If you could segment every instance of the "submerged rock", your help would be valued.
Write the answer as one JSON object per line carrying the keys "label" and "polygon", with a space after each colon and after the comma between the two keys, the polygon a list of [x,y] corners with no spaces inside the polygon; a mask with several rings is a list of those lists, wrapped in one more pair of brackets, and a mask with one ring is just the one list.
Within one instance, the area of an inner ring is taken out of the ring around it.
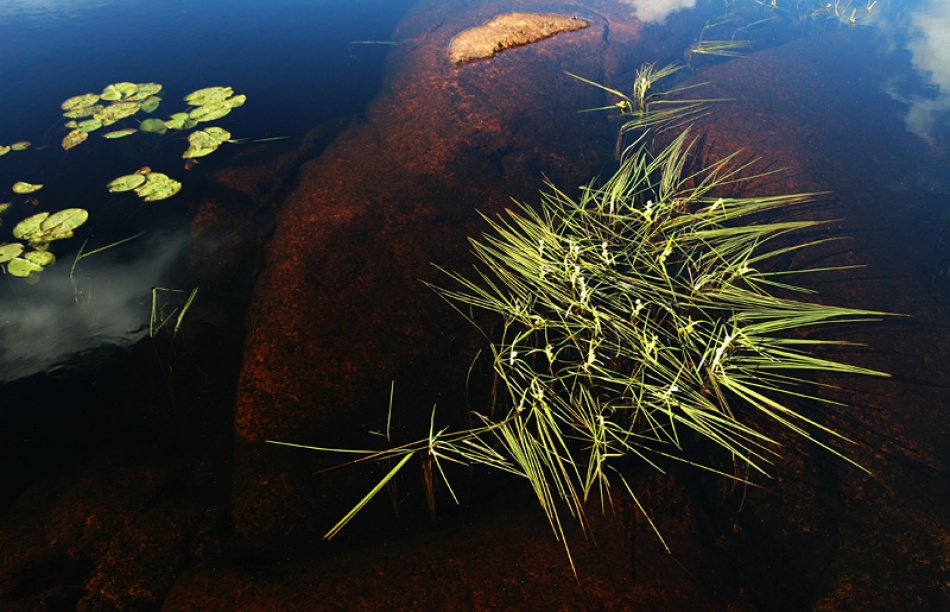
{"label": "submerged rock", "polygon": [[489,58],[502,51],[536,42],[564,32],[568,32],[590,27],[590,22],[576,16],[570,17],[554,14],[544,14],[524,12],[515,12],[499,15],[482,25],[463,31],[452,40],[449,47],[449,57],[452,62],[458,64]]}

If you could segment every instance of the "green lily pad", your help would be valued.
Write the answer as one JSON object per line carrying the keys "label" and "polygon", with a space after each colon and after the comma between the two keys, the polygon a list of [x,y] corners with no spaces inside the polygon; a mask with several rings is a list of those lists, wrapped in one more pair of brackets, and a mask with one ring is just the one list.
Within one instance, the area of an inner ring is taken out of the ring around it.
{"label": "green lily pad", "polygon": [[138,90],[134,98],[144,99],[148,97],[155,96],[162,91],[163,87],[161,84],[151,82],[149,83],[138,83],[137,86]]}
{"label": "green lily pad", "polygon": [[103,126],[103,122],[101,120],[93,118],[82,121],[77,124],[77,128],[82,131],[88,133],[97,130]]}
{"label": "green lily pad", "polygon": [[42,266],[28,260],[20,258],[15,258],[7,263],[7,271],[12,276],[22,278],[27,278],[32,274],[43,270]]}
{"label": "green lily pad", "polygon": [[22,255],[22,259],[26,260],[42,267],[45,267],[54,263],[55,263],[56,259],[55,255],[49,251],[41,250],[33,250]]}
{"label": "green lily pad", "polygon": [[28,149],[31,145],[31,143],[27,141],[22,141],[14,143],[9,147],[14,151],[22,151]]}
{"label": "green lily pad", "polygon": [[221,118],[229,114],[234,108],[225,101],[215,101],[197,107],[189,112],[189,117],[199,122],[213,121]]}
{"label": "green lily pad", "polygon": [[0,215],[2,215],[11,207],[12,203],[13,202],[3,202],[5,203],[0,203]]}
{"label": "green lily pad", "polygon": [[182,157],[186,159],[203,157],[215,151],[221,144],[217,137],[205,130],[196,130],[189,135],[189,148],[184,152]]}
{"label": "green lily pad", "polygon": [[47,239],[54,240],[72,236],[72,231],[85,223],[88,219],[88,211],[80,208],[67,208],[52,214],[42,221],[39,229]]}
{"label": "green lily pad", "polygon": [[162,134],[166,132],[168,128],[163,120],[155,118],[151,118],[145,120],[140,123],[139,128],[142,132],[145,132]]}
{"label": "green lily pad", "polygon": [[62,111],[70,111],[82,107],[88,107],[94,105],[99,101],[100,97],[98,94],[90,93],[72,97],[63,102],[61,105]]}
{"label": "green lily pad", "polygon": [[8,153],[12,150],[10,146],[2,145],[0,145],[0,156],[6,155]]}
{"label": "green lily pad", "polygon": [[136,84],[129,82],[120,82],[112,84],[106,86],[101,95],[101,99],[111,101],[130,98],[136,94],[138,90],[138,86]]}
{"label": "green lily pad", "polygon": [[112,181],[107,185],[107,189],[112,193],[130,191],[139,187],[146,183],[147,180],[145,175],[141,174],[132,174],[118,177]]}
{"label": "green lily pad", "polygon": [[136,193],[147,202],[163,200],[168,198],[179,192],[181,188],[181,183],[173,179],[162,173],[153,172],[148,174],[146,183],[135,189]]}
{"label": "green lily pad", "polygon": [[5,263],[19,256],[24,250],[24,246],[20,243],[2,243],[0,246],[0,264]]}
{"label": "green lily pad", "polygon": [[227,99],[226,102],[233,108],[237,108],[244,105],[245,101],[246,103],[247,96],[243,94],[239,94]]}
{"label": "green lily pad", "polygon": [[179,130],[183,129],[184,123],[189,118],[187,113],[174,113],[169,119],[165,121],[165,124],[168,129],[172,129]]}
{"label": "green lily pad", "polygon": [[129,128],[103,133],[102,136],[107,139],[116,139],[126,137],[137,132],[139,130],[135,128]]}
{"label": "green lily pad", "polygon": [[127,102],[123,101],[114,103],[107,108],[111,115],[117,119],[122,119],[130,117],[138,112],[141,108],[140,104],[136,102]]}
{"label": "green lily pad", "polygon": [[96,103],[95,105],[79,107],[63,113],[63,117],[73,119],[91,116],[98,112],[104,107]]}
{"label": "green lily pad", "polygon": [[143,99],[140,103],[140,107],[141,111],[147,113],[151,113],[155,111],[159,106],[161,102],[161,98],[154,96],[150,96]]}
{"label": "green lily pad", "polygon": [[13,193],[22,194],[26,194],[35,192],[42,188],[44,184],[33,184],[22,181],[17,181],[12,187]]}
{"label": "green lily pad", "polygon": [[139,111],[141,106],[136,102],[131,102],[123,101],[121,102],[115,102],[108,106],[103,108],[94,115],[94,118],[101,120],[105,125],[107,121],[112,123],[130,117]]}
{"label": "green lily pad", "polygon": [[76,128],[69,132],[64,138],[61,144],[64,150],[69,150],[85,141],[88,137],[88,133],[80,129]]}
{"label": "green lily pad", "polygon": [[19,222],[13,229],[13,236],[18,239],[25,240],[30,240],[33,236],[38,236],[42,234],[41,225],[49,216],[49,212],[41,212],[26,218]]}
{"label": "green lily pad", "polygon": [[223,87],[218,86],[200,89],[190,93],[185,98],[186,103],[193,106],[201,106],[210,102],[223,101],[231,97],[235,93],[231,87]]}
{"label": "green lily pad", "polygon": [[222,144],[231,139],[231,133],[225,129],[215,126],[210,126],[203,130],[211,139],[211,141],[218,145]]}

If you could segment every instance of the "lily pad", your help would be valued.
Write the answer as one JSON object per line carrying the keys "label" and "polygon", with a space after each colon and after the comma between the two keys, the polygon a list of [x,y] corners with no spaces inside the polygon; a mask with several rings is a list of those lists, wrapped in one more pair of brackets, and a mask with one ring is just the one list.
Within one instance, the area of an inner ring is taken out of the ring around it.
{"label": "lily pad", "polygon": [[22,181],[17,181],[12,187],[13,193],[22,194],[26,194],[35,192],[42,188],[44,184],[33,184]]}
{"label": "lily pad", "polygon": [[211,126],[202,130],[210,137],[212,141],[218,145],[222,144],[231,139],[231,133],[225,129],[215,126]]}
{"label": "lily pad", "polygon": [[140,110],[140,105],[136,102],[116,102],[103,108],[94,115],[94,118],[101,120],[103,124],[107,125],[132,116]]}
{"label": "lily pad", "polygon": [[25,240],[30,240],[33,236],[38,236],[42,234],[41,225],[49,216],[49,212],[41,212],[26,218],[19,222],[13,229],[13,236],[18,239]]}
{"label": "lily pad", "polygon": [[69,150],[85,141],[88,137],[88,133],[80,129],[76,128],[69,132],[64,138],[61,144],[64,150]]}
{"label": "lily pad", "polygon": [[151,118],[145,120],[140,123],[139,128],[142,132],[145,132],[162,134],[166,132],[168,128],[163,120],[155,118]]}
{"label": "lily pad", "polygon": [[166,127],[170,129],[174,129],[179,130],[183,129],[184,124],[189,118],[187,113],[175,113],[167,120],[165,122]]}
{"label": "lily pad", "polygon": [[189,112],[189,117],[199,122],[213,121],[221,118],[229,114],[234,108],[226,101],[221,101],[211,102],[197,107]]}
{"label": "lily pad", "polygon": [[156,83],[137,83],[137,92],[131,99],[142,100],[149,98],[147,97],[155,96],[162,91],[163,85]]}
{"label": "lily pad", "polygon": [[140,103],[140,111],[147,113],[151,113],[155,111],[159,106],[161,102],[161,98],[154,96],[150,96],[143,99]]}
{"label": "lily pad", "polygon": [[45,238],[52,240],[64,238],[72,236],[72,231],[85,223],[88,219],[88,211],[80,208],[68,208],[57,212],[49,216],[41,222],[40,229]]}
{"label": "lily pad", "polygon": [[186,103],[195,106],[201,106],[210,102],[223,101],[231,97],[235,93],[231,87],[223,87],[218,86],[200,89],[190,93],[185,98]]}
{"label": "lily pad", "polygon": [[0,156],[6,155],[8,153],[12,150],[10,146],[2,145],[0,145]]}
{"label": "lily pad", "polygon": [[33,250],[22,255],[22,258],[30,262],[38,265],[42,267],[45,267],[56,262],[56,258],[54,254],[48,251],[42,250]]}
{"label": "lily pad", "polygon": [[183,158],[187,159],[203,157],[215,151],[221,144],[217,137],[205,130],[196,130],[190,134],[188,139],[190,146],[183,154]]}
{"label": "lily pad", "polygon": [[22,141],[14,143],[9,147],[14,151],[22,151],[28,149],[31,145],[31,143],[27,141]]}
{"label": "lily pad", "polygon": [[101,95],[101,99],[112,101],[130,98],[136,94],[138,90],[138,86],[136,84],[129,82],[120,82],[112,84],[106,86]]}
{"label": "lily pad", "polygon": [[12,276],[22,278],[27,278],[32,274],[43,270],[42,266],[26,259],[19,258],[15,258],[7,263],[7,271]]}
{"label": "lily pad", "polygon": [[227,99],[226,102],[233,108],[237,108],[244,105],[245,101],[246,103],[247,96],[243,94],[239,94]]}
{"label": "lily pad", "polygon": [[88,107],[94,105],[99,101],[100,97],[98,94],[90,93],[72,97],[63,102],[61,105],[62,111],[70,111],[82,107]]}
{"label": "lily pad", "polygon": [[88,133],[97,130],[103,126],[103,122],[101,120],[93,118],[82,121],[77,124],[77,128],[82,131]]}
{"label": "lily pad", "polygon": [[91,116],[98,112],[104,107],[96,103],[95,105],[79,107],[63,113],[63,116],[67,118],[73,119]]}
{"label": "lily pad", "polygon": [[19,256],[23,252],[25,247],[20,243],[2,243],[0,246],[0,264],[5,263]]}
{"label": "lily pad", "polygon": [[135,128],[129,128],[103,133],[102,136],[107,139],[116,139],[126,137],[137,132],[139,130]]}
{"label": "lily pad", "polygon": [[0,203],[0,215],[2,215],[11,207],[12,203],[13,202],[3,202],[5,203]]}
{"label": "lily pad", "polygon": [[163,200],[169,198],[179,192],[181,188],[181,183],[173,179],[162,173],[153,173],[147,174],[147,179],[146,183],[135,189],[136,193],[147,202]]}
{"label": "lily pad", "polygon": [[130,191],[137,188],[146,183],[146,176],[142,174],[132,174],[118,177],[112,181],[107,185],[107,189],[112,193]]}

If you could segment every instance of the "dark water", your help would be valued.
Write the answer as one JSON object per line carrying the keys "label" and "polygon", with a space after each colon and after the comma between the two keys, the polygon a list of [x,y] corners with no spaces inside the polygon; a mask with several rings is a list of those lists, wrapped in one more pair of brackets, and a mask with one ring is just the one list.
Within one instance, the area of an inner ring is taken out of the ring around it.
{"label": "dark water", "polygon": [[[410,0],[145,1],[7,0],[0,5],[0,145],[27,139],[32,147],[0,157],[0,201],[15,200],[0,226],[0,242],[11,241],[10,231],[19,220],[38,211],[80,206],[90,211],[90,221],[54,248],[59,261],[33,284],[5,275],[0,277],[0,413],[7,420],[0,450],[1,498],[7,507],[29,486],[64,470],[79,458],[95,462],[99,445],[136,445],[138,437],[156,444],[153,423],[174,412],[175,397],[162,388],[178,355],[168,341],[155,350],[147,340],[155,286],[174,290],[158,294],[159,316],[180,307],[195,281],[184,269],[195,202],[203,196],[212,174],[241,164],[241,152],[254,145],[254,162],[264,164],[293,149],[311,128],[362,113],[381,88],[393,30],[413,4]],[[735,3],[749,29],[738,32],[727,23],[701,31],[701,24],[721,18],[721,2],[704,2],[669,12],[670,2],[627,2],[649,24],[642,35],[664,51],[645,60],[662,62],[682,59],[681,51],[699,39],[750,39],[757,52],[834,33],[849,33],[858,44],[839,44],[824,61],[855,66],[855,81],[826,84],[855,94],[853,108],[829,107],[826,126],[849,126],[802,155],[835,157],[833,150],[866,152],[867,160],[897,160],[853,175],[874,177],[874,185],[856,184],[848,192],[847,165],[823,164],[843,201],[873,189],[878,199],[853,203],[854,230],[882,236],[879,248],[902,258],[901,265],[867,275],[914,275],[920,292],[909,301],[886,295],[869,307],[903,311],[915,307],[945,330],[950,282],[950,162],[950,5],[942,0],[838,4],[838,17],[818,3],[776,3],[777,19],[759,22],[774,15],[751,1]],[[111,142],[94,133],[80,147],[64,152],[59,143],[66,131],[59,106],[63,100],[119,81],[163,83],[159,118],[184,109],[183,96],[203,86],[226,85],[247,96],[247,103],[216,123],[238,138],[262,143],[228,144],[187,171],[180,155],[187,145],[182,134],[138,135]],[[191,392],[205,384],[216,406],[195,436],[176,443],[206,444],[228,428],[230,394],[237,374],[245,299],[234,299],[235,310],[205,316],[228,327],[188,363]],[[183,181],[183,191],[169,200],[145,205],[130,194],[109,194],[103,185],[144,165]],[[142,237],[84,261],[72,280],[69,267],[84,240],[91,250],[142,233]],[[17,180],[46,184],[33,203],[9,190]],[[945,384],[948,365],[932,365],[920,388]],[[731,60],[722,56],[693,56],[693,68],[702,71]],[[925,397],[946,414],[950,403],[935,392]],[[905,356],[907,364],[928,361],[923,342],[919,353]],[[825,102],[817,90],[809,108],[820,116]],[[898,374],[907,382],[920,373],[909,366]],[[762,100],[763,124],[768,123],[769,100]],[[128,351],[118,360],[104,345]],[[872,100],[861,96],[868,90],[886,94]],[[127,406],[131,419],[116,418]]]}

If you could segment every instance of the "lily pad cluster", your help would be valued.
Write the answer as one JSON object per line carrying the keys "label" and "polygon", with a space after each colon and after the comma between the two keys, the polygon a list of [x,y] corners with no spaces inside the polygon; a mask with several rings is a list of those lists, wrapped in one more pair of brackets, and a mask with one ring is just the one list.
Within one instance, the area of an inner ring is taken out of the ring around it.
{"label": "lily pad cluster", "polygon": [[112,125],[124,119],[131,117],[140,111],[150,113],[157,109],[162,99],[158,95],[162,89],[162,85],[155,83],[142,83],[121,82],[107,85],[100,94],[88,93],[72,97],[62,103],[63,116],[68,119],[66,126],[72,130],[63,138],[62,147],[67,151],[88,139],[88,134],[104,127]]}
{"label": "lily pad cluster", "polygon": [[0,157],[4,156],[12,151],[23,151],[27,149],[31,146],[31,143],[27,141],[21,141],[7,145],[0,145]]}
{"label": "lily pad cluster", "polygon": [[120,176],[112,181],[107,185],[108,190],[113,193],[133,191],[146,202],[164,200],[174,195],[180,191],[182,184],[163,173],[153,172],[148,168],[144,168],[132,174]]}
{"label": "lily pad cluster", "polygon": [[88,218],[88,211],[78,208],[69,208],[54,213],[44,212],[35,214],[19,222],[13,229],[13,236],[21,242],[0,243],[0,264],[5,265],[7,273],[14,277],[26,278],[43,271],[45,267],[54,263],[57,259],[48,249],[53,241],[73,237],[75,229],[85,223]]}
{"label": "lily pad cluster", "polygon": [[[108,85],[100,94],[88,93],[70,98],[62,103],[63,115],[70,120],[65,124],[71,131],[63,138],[62,147],[68,150],[86,141],[90,133],[132,116],[140,111],[150,113],[157,109],[161,99],[158,95],[162,89],[161,84],[121,82]],[[246,95],[235,93],[232,87],[216,86],[196,90],[185,96],[184,100],[191,108],[185,111],[172,114],[168,119],[148,118],[141,121],[136,128],[126,128],[103,132],[102,136],[107,139],[117,139],[126,137],[138,132],[163,134],[169,130],[189,130],[197,127],[199,123],[215,121],[226,116],[235,108],[242,106],[247,99]],[[183,157],[189,159],[208,155],[230,139],[230,133],[220,128],[214,127],[196,131],[189,138],[189,147]]]}

